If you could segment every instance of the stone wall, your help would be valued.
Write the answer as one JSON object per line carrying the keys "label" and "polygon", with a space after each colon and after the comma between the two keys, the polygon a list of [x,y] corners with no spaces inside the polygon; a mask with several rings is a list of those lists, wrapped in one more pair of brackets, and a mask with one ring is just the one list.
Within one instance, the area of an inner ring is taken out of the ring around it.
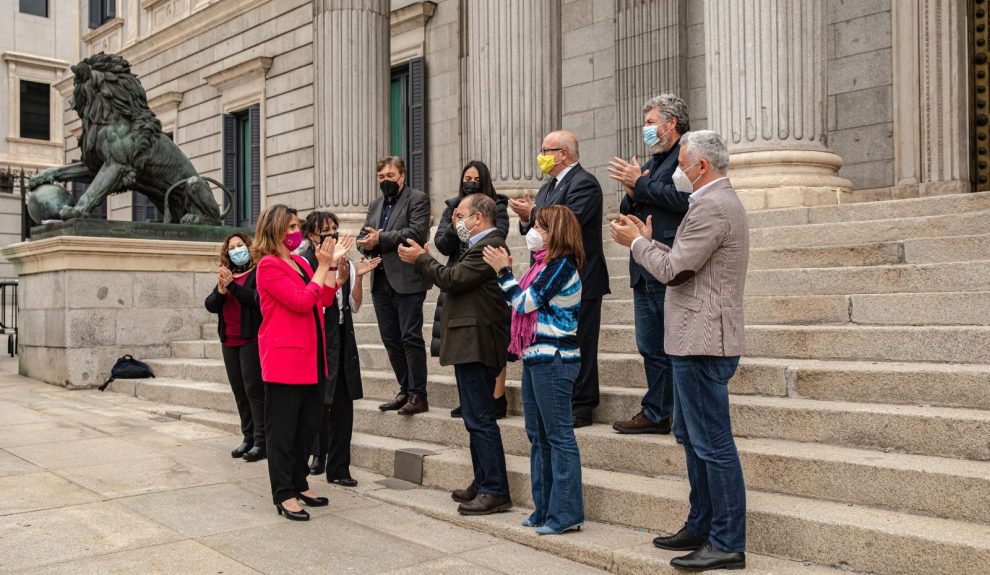
{"label": "stone wall", "polygon": [[838,175],[850,180],[856,189],[868,189],[894,185],[894,150],[893,133],[891,0],[827,0],[828,144],[835,153],[842,157],[844,164]]}
{"label": "stone wall", "polygon": [[427,158],[429,187],[432,201],[431,208],[435,223],[443,212],[443,200],[457,194],[461,167],[468,159],[462,157],[461,122],[461,92],[460,33],[461,23],[459,7],[459,0],[437,0],[433,16],[426,25],[425,38],[425,57],[427,88],[426,95],[427,99],[426,112],[428,154]]}

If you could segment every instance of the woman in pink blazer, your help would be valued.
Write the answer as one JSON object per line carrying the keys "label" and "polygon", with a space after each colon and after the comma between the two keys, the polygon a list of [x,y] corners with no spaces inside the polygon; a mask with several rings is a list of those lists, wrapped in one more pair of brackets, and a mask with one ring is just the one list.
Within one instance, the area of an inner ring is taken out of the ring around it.
{"label": "woman in pink blazer", "polygon": [[318,265],[315,272],[303,257],[290,254],[302,241],[301,223],[295,209],[279,204],[265,209],[259,216],[253,249],[257,260],[257,288],[262,317],[258,340],[263,380],[266,388],[265,423],[269,473],[274,503],[279,513],[293,520],[307,521],[310,515],[300,506],[300,500],[308,506],[326,506],[329,500],[311,493],[307,482],[309,447],[320,429],[327,364],[322,307],[332,305],[337,290],[335,262],[346,254],[353,240],[345,236],[338,244],[329,237],[316,251]]}

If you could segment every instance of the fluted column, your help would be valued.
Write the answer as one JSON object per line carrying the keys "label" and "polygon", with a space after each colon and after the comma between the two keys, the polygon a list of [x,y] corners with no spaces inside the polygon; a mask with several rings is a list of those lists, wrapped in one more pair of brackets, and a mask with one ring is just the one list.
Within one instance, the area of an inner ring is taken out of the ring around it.
{"label": "fluted column", "polygon": [[560,0],[466,0],[466,34],[464,47],[465,85],[462,90],[463,131],[466,135],[463,160],[482,160],[489,166],[496,188],[501,192],[513,189],[532,189],[538,187],[542,175],[536,165],[535,158],[545,133],[560,128],[561,117],[560,100]]}
{"label": "fluted column", "polygon": [[707,88],[710,127],[726,138],[730,151],[730,176],[735,187],[740,190],[748,207],[755,208],[836,203],[839,191],[849,191],[852,183],[836,175],[843,161],[828,148],[826,140],[826,88],[824,3],[819,0],[705,0],[705,23],[709,77]]}
{"label": "fluted column", "polygon": [[332,208],[345,213],[361,213],[375,195],[377,184],[375,169],[376,160],[387,154],[389,143],[390,38],[389,31],[390,4],[388,0],[314,0],[314,12],[315,196],[315,208]]}

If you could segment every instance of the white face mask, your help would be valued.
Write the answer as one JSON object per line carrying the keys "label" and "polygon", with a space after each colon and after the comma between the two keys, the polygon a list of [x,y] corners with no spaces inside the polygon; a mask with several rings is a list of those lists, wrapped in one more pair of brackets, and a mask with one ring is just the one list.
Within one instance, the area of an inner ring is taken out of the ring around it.
{"label": "white face mask", "polygon": [[532,252],[540,250],[544,244],[542,236],[535,228],[531,228],[526,235],[526,240],[527,248]]}
{"label": "white face mask", "polygon": [[[691,193],[694,191],[693,187],[694,183],[678,165],[672,177],[672,180],[675,187],[679,192],[687,193]],[[688,167],[690,168],[697,164],[697,162]],[[695,181],[701,177],[700,175]]]}
{"label": "white face mask", "polygon": [[457,235],[459,240],[463,243],[468,243],[472,236],[473,230],[476,226],[469,229],[466,224],[464,219],[459,220],[455,226],[455,231]]}

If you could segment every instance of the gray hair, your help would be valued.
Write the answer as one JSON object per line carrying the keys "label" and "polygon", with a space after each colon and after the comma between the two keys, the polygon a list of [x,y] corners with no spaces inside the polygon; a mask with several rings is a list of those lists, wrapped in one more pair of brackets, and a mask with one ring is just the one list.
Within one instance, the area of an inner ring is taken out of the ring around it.
{"label": "gray hair", "polygon": [[716,132],[709,130],[699,130],[683,134],[681,138],[681,147],[686,149],[686,155],[689,160],[696,161],[703,159],[707,160],[713,170],[720,175],[725,175],[729,165],[729,153],[724,139]]}
{"label": "gray hair", "polygon": [[642,110],[644,114],[649,113],[652,109],[657,109],[662,121],[668,121],[672,118],[676,118],[677,122],[675,128],[678,133],[683,135],[690,130],[689,118],[687,104],[680,98],[672,94],[662,94],[648,100],[644,105]]}
{"label": "gray hair", "polygon": [[466,202],[468,208],[474,212],[479,213],[484,221],[495,224],[497,207],[495,201],[484,193],[476,193],[465,197],[461,202],[462,204]]}

